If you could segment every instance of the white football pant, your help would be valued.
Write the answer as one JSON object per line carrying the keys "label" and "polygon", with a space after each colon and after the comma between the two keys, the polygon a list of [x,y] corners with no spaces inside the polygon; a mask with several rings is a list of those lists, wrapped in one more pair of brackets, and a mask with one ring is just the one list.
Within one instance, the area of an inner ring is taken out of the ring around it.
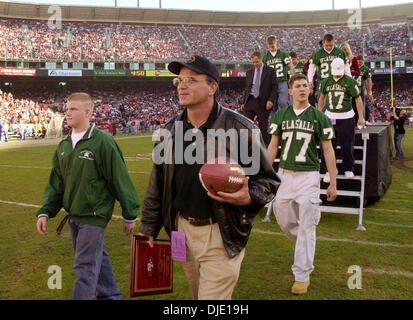
{"label": "white football pant", "polygon": [[292,269],[296,281],[304,282],[308,280],[310,275],[314,268],[313,264],[315,252],[316,240],[316,226],[318,225],[321,215],[320,207],[321,201],[319,197],[320,193],[320,177],[318,171],[291,171],[280,168],[278,172],[281,182],[280,186],[277,192],[274,205],[274,212],[279,225],[288,238],[295,242],[295,249],[294,262]]}

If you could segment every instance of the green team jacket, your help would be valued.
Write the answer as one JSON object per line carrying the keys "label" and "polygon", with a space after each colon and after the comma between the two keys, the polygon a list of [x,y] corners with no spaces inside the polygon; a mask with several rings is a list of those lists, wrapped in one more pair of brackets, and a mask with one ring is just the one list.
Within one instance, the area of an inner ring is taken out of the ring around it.
{"label": "green team jacket", "polygon": [[115,200],[120,202],[122,209],[122,215],[125,221],[131,223],[135,221],[139,213],[140,206],[136,192],[126,167],[121,151],[112,136],[99,130],[93,124],[76,145],[74,150],[72,146],[71,133],[60,142],[53,157],[53,167],[46,187],[42,207],[35,215],[40,216],[55,217],[62,207],[68,212],[71,219],[78,222],[106,227],[112,216]]}

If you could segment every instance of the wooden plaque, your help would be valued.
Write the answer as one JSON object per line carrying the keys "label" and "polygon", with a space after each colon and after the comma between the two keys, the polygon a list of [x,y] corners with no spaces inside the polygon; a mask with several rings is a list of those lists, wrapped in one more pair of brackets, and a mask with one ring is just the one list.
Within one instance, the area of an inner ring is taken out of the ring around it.
{"label": "wooden plaque", "polygon": [[131,252],[131,263],[130,286],[130,297],[165,293],[169,293],[173,291],[173,268],[171,247],[171,243],[169,239],[155,239],[153,248],[150,247],[147,237],[132,235]]}

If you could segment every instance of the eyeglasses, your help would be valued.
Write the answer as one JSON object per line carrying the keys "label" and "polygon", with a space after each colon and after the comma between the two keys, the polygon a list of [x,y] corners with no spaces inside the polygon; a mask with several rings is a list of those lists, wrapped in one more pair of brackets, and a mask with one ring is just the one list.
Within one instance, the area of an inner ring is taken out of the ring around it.
{"label": "eyeglasses", "polygon": [[181,78],[178,77],[173,79],[173,84],[176,88],[177,87],[182,83],[184,83],[186,85],[190,85],[203,80],[206,80],[206,78],[198,78],[198,79],[193,77]]}

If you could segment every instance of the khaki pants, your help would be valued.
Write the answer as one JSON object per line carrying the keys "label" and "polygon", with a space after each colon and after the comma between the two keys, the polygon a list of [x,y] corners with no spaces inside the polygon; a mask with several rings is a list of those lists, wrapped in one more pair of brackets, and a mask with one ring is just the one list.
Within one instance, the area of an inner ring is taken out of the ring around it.
{"label": "khaki pants", "polygon": [[321,217],[320,205],[321,201],[319,197],[320,191],[320,179],[319,172],[315,171],[300,172],[287,170],[280,168],[278,174],[281,180],[274,204],[274,210],[277,221],[280,227],[289,239],[295,242],[295,247],[294,262],[292,269],[296,281],[304,282],[308,280],[311,273],[314,269],[313,263],[315,254],[316,242],[316,229]]}
{"label": "khaki pants", "polygon": [[186,249],[187,261],[182,263],[183,268],[192,292],[193,299],[198,300],[230,300],[234,289],[237,283],[239,276],[241,264],[245,253],[245,248],[235,257],[231,259],[227,256],[223,243],[219,228],[218,223],[199,227],[191,225],[186,219],[178,216],[178,230],[186,234]]}

